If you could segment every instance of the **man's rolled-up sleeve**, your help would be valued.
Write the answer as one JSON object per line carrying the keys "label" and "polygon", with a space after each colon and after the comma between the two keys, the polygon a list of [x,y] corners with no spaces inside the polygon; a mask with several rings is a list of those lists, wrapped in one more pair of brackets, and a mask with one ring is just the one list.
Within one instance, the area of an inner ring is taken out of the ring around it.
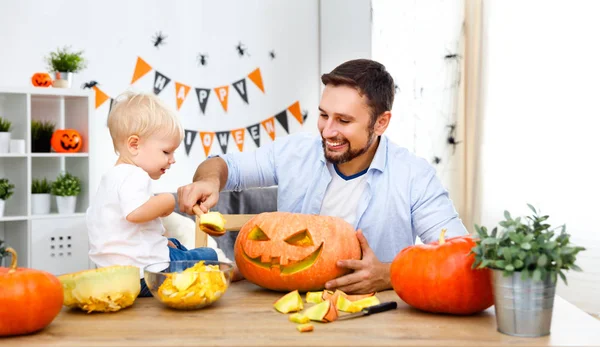
{"label": "man's rolled-up sleeve", "polygon": [[267,187],[277,185],[275,154],[277,147],[277,141],[260,147],[256,151],[252,152],[231,153],[219,156],[226,162],[228,169],[228,178],[224,190],[231,191],[240,191],[248,188]]}

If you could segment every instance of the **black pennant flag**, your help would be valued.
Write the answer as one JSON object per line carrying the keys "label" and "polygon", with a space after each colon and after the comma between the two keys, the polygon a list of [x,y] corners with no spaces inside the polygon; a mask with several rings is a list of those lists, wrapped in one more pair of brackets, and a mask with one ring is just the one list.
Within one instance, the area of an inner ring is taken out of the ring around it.
{"label": "black pennant flag", "polygon": [[154,85],[153,90],[154,88],[154,94],[158,95],[163,89],[167,86],[171,79],[157,71],[155,71],[155,76]]}
{"label": "black pennant flag", "polygon": [[230,133],[230,131],[224,131],[222,132],[216,132],[217,141],[218,141],[220,146],[222,150],[222,153],[225,154],[227,153],[227,147],[229,139]]}
{"label": "black pennant flag", "polygon": [[287,133],[289,133],[287,118],[287,111],[285,110],[281,111],[283,112],[278,113],[275,117]]}
{"label": "black pennant flag", "polygon": [[260,123],[247,127],[248,132],[255,143],[257,147],[260,147]]}
{"label": "black pennant flag", "polygon": [[186,128],[185,132],[184,143],[186,153],[189,157],[189,153],[193,143],[196,137],[197,133],[196,131],[188,130]]}
{"label": "black pennant flag", "polygon": [[202,113],[205,113],[205,111],[207,103],[211,90],[212,89],[196,88],[195,88],[198,99],[198,100]]}
{"label": "black pennant flag", "polygon": [[303,116],[303,123],[305,123],[308,116],[308,111],[304,111]]}
{"label": "black pennant flag", "polygon": [[111,111],[115,100],[113,99],[115,98],[110,98],[109,115]]}
{"label": "black pennant flag", "polygon": [[246,86],[246,78],[242,79],[233,83],[234,88],[235,88],[238,93],[247,104],[249,103],[248,100],[248,98]]}

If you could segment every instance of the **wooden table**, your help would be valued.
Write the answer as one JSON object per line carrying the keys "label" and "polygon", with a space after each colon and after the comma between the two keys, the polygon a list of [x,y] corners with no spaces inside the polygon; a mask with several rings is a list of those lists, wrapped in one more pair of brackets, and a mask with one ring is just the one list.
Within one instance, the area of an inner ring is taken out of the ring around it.
{"label": "wooden table", "polygon": [[103,313],[87,314],[78,310],[64,309],[48,327],[37,334],[0,339],[0,346],[17,345],[95,346],[206,345],[239,346],[401,346],[409,345],[428,346],[487,346],[510,345],[529,346],[600,345],[600,322],[558,296],[555,300],[551,336],[537,338],[517,338],[497,332],[493,307],[475,316],[462,317],[424,313],[411,308],[401,301],[392,290],[376,294],[381,301],[393,300],[399,302],[398,309],[370,316],[328,323],[313,322],[314,332],[299,333],[294,323],[288,321],[288,316],[277,312],[273,308],[272,303],[283,294],[264,290],[246,281],[233,283],[221,300],[204,309],[195,311],[177,311],[166,308],[154,298],[138,298],[132,307],[116,313]]}

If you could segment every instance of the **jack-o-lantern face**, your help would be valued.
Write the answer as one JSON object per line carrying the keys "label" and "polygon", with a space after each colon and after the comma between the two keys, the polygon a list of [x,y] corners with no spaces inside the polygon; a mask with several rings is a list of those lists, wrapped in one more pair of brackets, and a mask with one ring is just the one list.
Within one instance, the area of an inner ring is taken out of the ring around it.
{"label": "jack-o-lantern face", "polygon": [[336,262],[343,259],[361,259],[361,249],[352,226],[339,218],[281,212],[261,213],[246,223],[237,236],[235,247],[235,257],[237,266],[246,279],[265,288],[282,291],[298,290],[305,291],[322,289],[327,281],[345,274],[348,270],[337,267]]}
{"label": "jack-o-lantern face", "polygon": [[47,87],[52,86],[53,81],[52,80],[51,76],[47,73],[35,73],[32,77],[32,84],[37,87]]}
{"label": "jack-o-lantern face", "polygon": [[55,131],[52,136],[51,141],[51,145],[53,149],[57,152],[77,152],[81,149],[82,145],[82,140],[80,134],[76,130],[72,129],[61,129]]}

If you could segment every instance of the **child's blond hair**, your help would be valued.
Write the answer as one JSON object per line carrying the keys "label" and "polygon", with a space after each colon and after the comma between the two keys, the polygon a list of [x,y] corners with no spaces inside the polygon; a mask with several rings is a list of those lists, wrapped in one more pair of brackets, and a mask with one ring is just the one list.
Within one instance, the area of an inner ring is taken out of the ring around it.
{"label": "child's blond hair", "polygon": [[176,113],[154,94],[144,93],[138,93],[129,91],[122,94],[117,97],[108,118],[108,126],[112,139],[115,152],[118,152],[120,147],[124,145],[126,140],[132,135],[136,135],[143,139],[160,132],[165,135],[177,137],[180,143],[184,137],[183,129]]}

